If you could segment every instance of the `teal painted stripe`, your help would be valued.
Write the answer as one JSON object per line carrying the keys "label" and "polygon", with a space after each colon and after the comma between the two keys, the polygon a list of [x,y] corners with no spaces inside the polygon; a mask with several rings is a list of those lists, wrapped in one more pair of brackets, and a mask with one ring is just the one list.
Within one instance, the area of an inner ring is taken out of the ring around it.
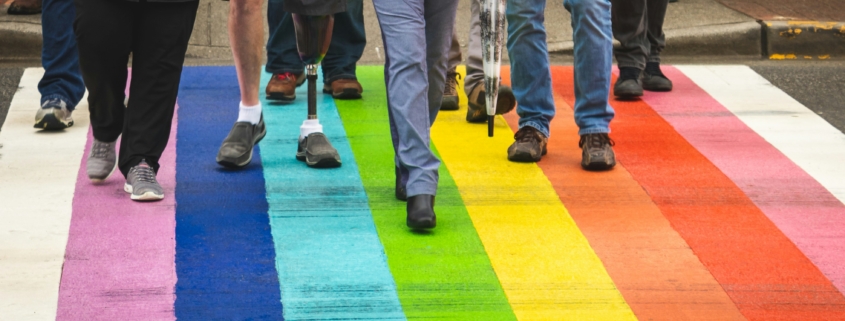
{"label": "teal painted stripe", "polygon": [[[297,89],[297,100],[293,103],[283,104],[261,100],[268,134],[260,144],[269,206],[270,221],[276,252],[276,260],[286,320],[406,320],[399,301],[394,280],[387,266],[385,253],[376,231],[366,195],[350,145],[331,96],[318,93],[318,114],[325,133],[341,155],[343,166],[333,169],[312,169],[295,159],[300,125],[307,115],[307,85]],[[271,74],[263,74],[262,83],[269,81]],[[322,80],[318,81],[318,91],[322,86]]]}

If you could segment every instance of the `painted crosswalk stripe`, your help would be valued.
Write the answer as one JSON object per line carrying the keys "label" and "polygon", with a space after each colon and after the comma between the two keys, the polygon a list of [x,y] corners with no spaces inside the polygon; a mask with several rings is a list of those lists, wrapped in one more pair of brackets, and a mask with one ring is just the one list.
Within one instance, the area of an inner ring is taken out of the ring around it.
{"label": "painted crosswalk stripe", "polygon": [[176,234],[176,268],[178,279],[175,290],[175,316],[181,320],[283,320],[277,271],[275,267],[275,252],[269,221],[264,177],[260,159],[260,151],[257,147],[251,164],[242,170],[225,170],[215,162],[217,150],[237,117],[239,92],[234,67],[185,67],[183,73],[179,97],[180,105],[177,139]]}
{"label": "painted crosswalk stripe", "polygon": [[82,158],[89,126],[88,108],[85,97],[73,113],[74,126],[59,132],[43,132],[33,128],[35,113],[40,106],[40,96],[37,85],[44,72],[41,68],[31,68],[25,70],[20,82],[20,89],[14,96],[5,122],[0,133],[0,144],[4,145],[0,152],[0,227],[0,320],[48,320],[56,317],[60,275],[65,252],[72,210],[72,203],[79,166]]}
{"label": "painted crosswalk stripe", "polygon": [[[286,320],[405,320],[392,276],[387,266],[384,250],[377,234],[357,165],[333,100],[330,95],[317,92],[318,115],[325,133],[342,157],[342,167],[330,169],[314,169],[295,159],[300,126],[306,115],[307,107],[307,86],[301,86],[296,93],[298,98],[294,103],[284,104],[262,99],[264,118],[267,125],[267,136],[261,143],[263,164],[270,218],[276,251],[276,260]],[[272,75],[265,73],[261,83],[266,83]]]}
{"label": "painted crosswalk stripe", "polygon": [[541,169],[534,163],[515,163],[507,160],[506,151],[513,141],[512,132],[503,121],[497,122],[496,135],[491,138],[486,138],[486,126],[465,122],[465,113],[441,112],[432,130],[432,139],[454,179],[514,312],[519,320],[637,320],[587,241],[574,222]]}
{"label": "painted crosswalk stripe", "polygon": [[[642,98],[648,103],[700,152],[740,187],[748,196],[834,284],[841,292],[845,293],[845,270],[841,269],[845,262],[845,206],[818,182],[699,87],[677,69],[669,67],[664,72],[675,83],[671,94],[648,93]],[[790,130],[802,130],[797,127]],[[738,79],[731,79],[735,84]]]}
{"label": "painted crosswalk stripe", "polygon": [[359,66],[356,73],[359,81],[366,90],[364,98],[360,100],[336,101],[367,194],[375,225],[387,255],[388,263],[396,284],[399,298],[407,319],[467,320],[515,320],[514,315],[458,193],[448,170],[441,166],[436,208],[438,217],[438,226],[430,233],[411,233],[405,224],[406,203],[394,199],[394,164],[389,131],[383,67]]}

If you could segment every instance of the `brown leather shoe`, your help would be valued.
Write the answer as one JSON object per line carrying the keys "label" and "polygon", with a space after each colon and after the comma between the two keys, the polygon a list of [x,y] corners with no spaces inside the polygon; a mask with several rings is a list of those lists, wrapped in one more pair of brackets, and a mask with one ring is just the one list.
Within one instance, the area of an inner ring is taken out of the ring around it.
{"label": "brown leather shoe", "polygon": [[16,0],[11,3],[7,11],[8,15],[29,15],[38,14],[42,12],[42,0]]}
{"label": "brown leather shoe", "polygon": [[266,98],[272,100],[292,101],[296,98],[295,91],[296,87],[300,86],[305,82],[306,78],[303,73],[297,74],[288,72],[280,74],[273,74],[271,80],[269,81],[265,90]]}
{"label": "brown leather shoe", "polygon": [[329,84],[325,84],[323,88],[323,93],[331,94],[333,98],[342,99],[360,99],[363,90],[360,84],[357,80],[353,79],[338,79]]}

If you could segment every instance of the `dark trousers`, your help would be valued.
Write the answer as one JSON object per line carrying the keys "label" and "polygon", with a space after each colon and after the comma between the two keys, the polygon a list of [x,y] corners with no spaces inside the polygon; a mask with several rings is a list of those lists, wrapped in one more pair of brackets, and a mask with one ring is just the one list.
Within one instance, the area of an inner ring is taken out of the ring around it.
{"label": "dark trousers", "polygon": [[73,0],[42,0],[42,33],[43,37],[42,56],[42,62],[45,72],[38,85],[41,96],[41,104],[48,100],[59,99],[65,102],[69,110],[73,110],[84,95],[85,89],[79,68],[77,47],[72,28],[75,13]]}
{"label": "dark trousers", "polygon": [[613,50],[619,67],[633,67],[643,70],[647,62],[660,62],[660,54],[665,46],[665,37],[663,31],[663,26],[668,0],[612,0],[612,28],[614,37],[620,42],[621,46]]}
{"label": "dark trousers", "polygon": [[[182,68],[199,1],[171,3],[131,2],[120,0],[75,0],[77,16],[74,25],[78,45],[82,75],[89,92],[88,98],[93,135],[99,141],[112,142],[122,135],[117,166],[126,177],[130,168],[145,160],[157,171],[159,167],[158,161],[168,142]],[[132,78],[130,86],[128,106],[124,105],[125,91],[127,79],[127,63],[132,53]]]}
{"label": "dark trousers", "polygon": [[[324,83],[329,84],[336,79],[356,79],[356,65],[366,47],[366,37],[363,14],[363,0],[347,0],[347,11],[334,14],[335,19],[331,43],[326,55],[321,64]],[[296,74],[304,72],[304,66],[298,54],[294,27],[291,14],[284,11],[283,0],[268,0],[268,23],[270,34],[267,45],[267,61],[265,70],[270,73],[279,73],[290,72]]]}

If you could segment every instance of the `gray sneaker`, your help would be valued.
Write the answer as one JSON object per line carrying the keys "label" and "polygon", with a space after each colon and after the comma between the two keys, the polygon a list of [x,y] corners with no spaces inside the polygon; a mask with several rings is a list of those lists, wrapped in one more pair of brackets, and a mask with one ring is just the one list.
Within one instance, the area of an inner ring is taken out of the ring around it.
{"label": "gray sneaker", "polygon": [[331,144],[323,133],[316,132],[310,134],[300,141],[298,145],[298,149],[296,155],[296,159],[305,162],[309,167],[322,168],[326,168],[341,167],[341,160],[338,152]]}
{"label": "gray sneaker", "polygon": [[614,167],[616,163],[615,158],[615,154],[612,148],[615,144],[613,140],[609,138],[608,134],[604,133],[595,133],[582,135],[578,145],[582,148],[582,160],[581,165],[583,169],[594,171],[608,170]]}
{"label": "gray sneaker", "polygon": [[148,165],[144,159],[139,164],[131,168],[127,177],[124,187],[124,191],[131,194],[131,199],[138,201],[157,201],[164,198],[164,192],[162,186],[156,181],[156,174],[153,169],[153,168]]}
{"label": "gray sneaker", "polygon": [[59,99],[51,99],[44,102],[36,115],[34,128],[49,130],[59,130],[71,127],[74,123],[71,117],[72,111],[67,109],[67,103]]}
{"label": "gray sneaker", "polygon": [[253,155],[253,147],[261,141],[266,135],[266,127],[262,116],[258,124],[254,125],[248,122],[236,122],[223,142],[218,152],[216,159],[217,163],[226,167],[233,168],[242,168],[249,164]]}
{"label": "gray sneaker", "polygon": [[94,139],[89,155],[86,162],[86,168],[87,174],[90,180],[95,183],[99,183],[108,178],[115,169],[116,161],[116,155],[115,148],[116,142],[104,142]]}

